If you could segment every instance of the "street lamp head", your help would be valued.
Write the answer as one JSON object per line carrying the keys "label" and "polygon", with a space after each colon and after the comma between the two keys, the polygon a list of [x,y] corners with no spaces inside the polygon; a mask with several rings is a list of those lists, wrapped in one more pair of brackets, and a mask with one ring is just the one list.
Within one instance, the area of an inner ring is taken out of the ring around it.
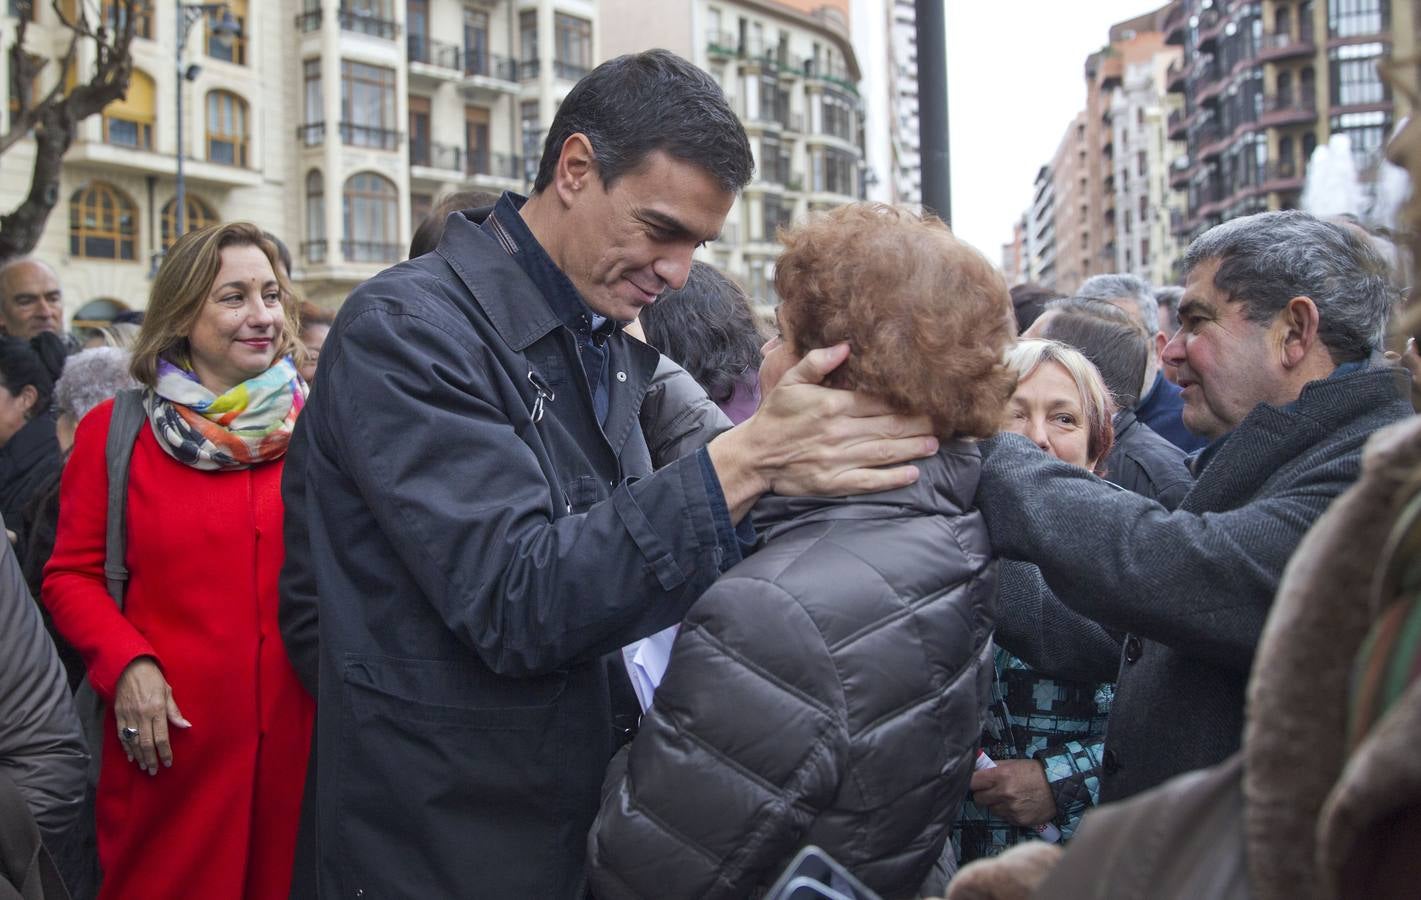
{"label": "street lamp head", "polygon": [[190,82],[195,81],[199,76],[201,72],[201,66],[198,64],[190,64],[183,73],[184,79]]}
{"label": "street lamp head", "polygon": [[241,24],[232,13],[230,9],[224,5],[220,19],[210,25],[213,34],[219,43],[224,47],[231,46],[235,39],[241,35],[242,29]]}

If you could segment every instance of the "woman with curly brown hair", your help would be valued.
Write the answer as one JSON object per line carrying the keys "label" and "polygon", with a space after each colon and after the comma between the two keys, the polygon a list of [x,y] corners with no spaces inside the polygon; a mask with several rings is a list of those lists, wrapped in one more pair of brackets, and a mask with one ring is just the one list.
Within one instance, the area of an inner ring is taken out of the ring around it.
{"label": "woman with curly brown hair", "polygon": [[869,394],[900,413],[929,417],[941,442],[938,454],[919,463],[920,478],[910,487],[862,497],[822,499],[765,496],[755,510],[755,524],[764,541],[758,552],[722,576],[692,608],[677,635],[667,672],[629,750],[614,759],[589,847],[589,874],[598,897],[742,897],[768,885],[801,845],[818,844],[884,897],[915,896],[939,858],[970,778],[991,677],[992,600],[996,579],[986,528],[973,503],[981,460],[974,440],[996,432],[1016,378],[1002,360],[1014,332],[1010,299],[1002,278],[980,254],[956,239],[940,221],[880,205],[859,204],[833,211],[787,232],[776,272],[781,334],[766,345],[760,375],[766,394],[807,351],[849,342],[853,354],[832,376],[836,386]]}

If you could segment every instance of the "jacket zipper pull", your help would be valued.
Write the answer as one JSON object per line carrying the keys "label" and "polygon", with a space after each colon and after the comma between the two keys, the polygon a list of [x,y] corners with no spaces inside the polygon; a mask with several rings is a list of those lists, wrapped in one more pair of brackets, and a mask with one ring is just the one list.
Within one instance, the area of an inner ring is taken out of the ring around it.
{"label": "jacket zipper pull", "polygon": [[538,372],[530,368],[528,374],[528,379],[535,389],[536,394],[531,413],[532,420],[535,424],[541,421],[545,413],[545,403],[555,400],[555,395],[550,386]]}

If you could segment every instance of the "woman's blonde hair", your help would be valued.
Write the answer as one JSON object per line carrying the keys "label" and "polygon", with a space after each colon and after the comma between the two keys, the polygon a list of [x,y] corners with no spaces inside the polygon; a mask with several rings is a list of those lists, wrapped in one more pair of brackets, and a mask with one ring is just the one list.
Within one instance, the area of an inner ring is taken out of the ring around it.
{"label": "woman's blonde hair", "polygon": [[1083,353],[1068,345],[1054,340],[1023,339],[1007,349],[1006,364],[1017,373],[1018,384],[1026,381],[1042,365],[1049,362],[1058,364],[1069,374],[1076,387],[1087,422],[1087,453],[1095,472],[1099,475],[1114,442],[1113,416],[1115,411],[1113,401],[1097,369]]}
{"label": "woman's blonde hair", "polygon": [[255,246],[267,257],[280,290],[284,325],[276,344],[275,360],[291,355],[299,366],[306,352],[299,339],[295,293],[285,274],[276,248],[259,227],[250,223],[239,222],[210,226],[181,236],[167,252],[155,278],[143,324],[132,350],[131,373],[140,384],[150,387],[156,385],[158,359],[163,358],[179,365],[190,365],[188,337],[196,323],[221,267],[221,251],[232,246]]}

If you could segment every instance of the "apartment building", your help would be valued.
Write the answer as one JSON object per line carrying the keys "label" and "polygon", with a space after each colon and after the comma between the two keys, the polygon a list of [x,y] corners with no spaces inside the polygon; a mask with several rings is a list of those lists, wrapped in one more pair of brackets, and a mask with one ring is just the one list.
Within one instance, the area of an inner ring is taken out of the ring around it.
{"label": "apartment building", "polygon": [[776,229],[810,212],[844,204],[864,196],[864,136],[859,64],[849,31],[847,3],[756,0],[600,0],[602,20],[618,24],[601,32],[601,54],[604,58],[659,46],[684,56],[713,74],[745,125],[756,160],[756,175],[728,213],[721,240],[702,251],[702,256],[745,284],[752,297],[761,304],[773,304],[773,263],[779,252]]}
{"label": "apartment building", "polygon": [[[305,296],[328,307],[338,305],[354,285],[404,257],[412,231],[441,193],[454,189],[525,190],[542,150],[545,131],[563,95],[596,63],[597,5],[594,0],[307,0],[298,5],[267,0],[228,0],[242,33],[227,41],[200,15],[185,40],[185,78],[177,76],[178,31],[172,6],[153,7],[136,21],[133,79],[127,97],[81,124],[78,139],[63,162],[60,199],[34,252],[60,269],[70,314],[82,321],[145,305],[157,259],[176,236],[177,92],[182,91],[186,229],[227,220],[252,220],[285,240],[293,251],[295,280]],[[27,191],[34,144],[23,141],[0,157],[0,208],[12,208]],[[36,2],[30,48],[55,59],[62,57],[67,35],[49,4]],[[63,0],[72,11],[82,2],[90,16],[115,17],[113,0]],[[0,21],[5,50],[14,39],[13,8]]]}
{"label": "apartment building", "polygon": [[1403,96],[1395,95],[1376,70],[1380,59],[1413,57],[1417,51],[1418,6],[1408,0],[1177,0],[1168,11],[1165,27],[1168,41],[1183,48],[1183,58],[1167,72],[1168,88],[1184,98],[1184,106],[1169,119],[1169,136],[1188,142],[1187,159],[1170,170],[1171,185],[1188,191],[1187,210],[1175,223],[1176,233],[1185,240],[1227,219],[1256,212],[1298,206],[1312,150],[1335,134],[1347,134],[1363,186],[1373,184],[1383,147],[1397,121],[1411,111]]}
{"label": "apartment building", "polygon": [[1050,165],[1040,168],[1034,182],[1033,202],[1025,215],[1025,280],[1048,286],[1054,285],[1056,277],[1056,256],[1055,175]]}

